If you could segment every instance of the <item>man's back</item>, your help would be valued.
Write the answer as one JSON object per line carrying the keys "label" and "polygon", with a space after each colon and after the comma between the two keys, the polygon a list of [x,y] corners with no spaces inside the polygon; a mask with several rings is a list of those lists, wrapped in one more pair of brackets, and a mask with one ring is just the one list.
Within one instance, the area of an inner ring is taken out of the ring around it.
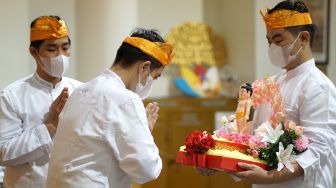
{"label": "man's back", "polygon": [[[98,187],[96,186],[121,188],[130,186],[131,180],[130,176],[136,180],[142,181],[155,178],[159,173],[161,169],[161,160],[148,127],[144,107],[138,108],[139,104],[142,105],[141,101],[137,95],[131,91],[127,90],[121,79],[112,72],[108,70],[100,76],[77,89],[69,99],[60,118],[58,130],[55,136],[48,178],[48,187]],[[147,160],[148,164],[144,163],[142,156]],[[146,166],[155,168],[146,170]],[[64,148],[70,148],[65,151]]]}

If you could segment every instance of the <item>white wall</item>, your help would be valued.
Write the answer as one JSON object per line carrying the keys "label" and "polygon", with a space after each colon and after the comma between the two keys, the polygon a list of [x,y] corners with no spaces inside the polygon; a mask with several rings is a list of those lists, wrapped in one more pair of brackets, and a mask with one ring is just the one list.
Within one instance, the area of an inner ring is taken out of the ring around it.
{"label": "white wall", "polygon": [[255,79],[260,79],[273,75],[281,70],[280,68],[277,68],[271,64],[268,55],[268,43],[266,37],[266,28],[263,20],[259,12],[261,10],[264,12],[266,9],[266,7],[274,7],[277,3],[281,1],[282,0],[255,0],[254,20],[255,24],[255,33],[254,37],[255,51],[255,68],[256,70],[255,75]]}
{"label": "white wall", "polygon": [[29,31],[28,6],[28,2],[19,0],[0,0],[0,24],[1,28],[0,33],[0,75],[0,90],[12,82],[27,75],[31,72],[31,66],[29,63]]}
{"label": "white wall", "polygon": [[254,38],[255,28],[255,14],[254,5],[254,1],[239,0],[241,1],[233,0],[204,0],[204,21],[214,29],[214,31],[222,37],[225,43],[227,51],[227,62],[233,74],[237,74],[242,81],[247,82],[252,82],[255,78],[256,67],[255,64],[255,42]]}
{"label": "white wall", "polygon": [[78,57],[79,64],[78,73],[78,78],[83,81],[87,81],[97,76],[112,65],[117,49],[120,45],[123,39],[128,36],[131,30],[136,27],[137,23],[138,1],[134,0],[77,0],[77,6],[76,10],[77,14],[77,22],[76,26],[78,31],[78,54],[81,54]]}
{"label": "white wall", "polygon": [[138,11],[138,25],[143,27],[150,28],[154,28],[159,30],[164,37],[168,32],[169,32],[171,28],[177,25],[186,21],[203,21],[203,0],[145,0],[141,0],[139,4]]}
{"label": "white wall", "polygon": [[[166,36],[172,27],[187,21],[203,21],[203,0],[142,0],[139,1],[138,14],[138,25],[141,27],[158,29],[162,36]],[[153,89],[150,97],[156,98],[161,97],[168,97],[169,91],[170,78],[164,75],[164,72],[161,77],[157,81],[153,82]]]}

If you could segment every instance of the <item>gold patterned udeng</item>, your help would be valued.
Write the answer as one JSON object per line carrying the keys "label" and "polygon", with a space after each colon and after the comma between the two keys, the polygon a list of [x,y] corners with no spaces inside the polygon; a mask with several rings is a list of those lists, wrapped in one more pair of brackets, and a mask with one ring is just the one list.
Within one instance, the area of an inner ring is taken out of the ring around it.
{"label": "gold patterned udeng", "polygon": [[143,38],[137,37],[126,37],[123,42],[127,43],[133,46],[138,48],[143,52],[153,57],[157,60],[158,60],[162,65],[167,66],[174,56],[174,54],[173,50],[174,50],[173,46],[167,43],[157,42],[152,42]]}
{"label": "gold patterned udeng", "polygon": [[308,13],[301,13],[297,11],[282,9],[284,10],[277,10],[273,12],[270,14],[268,14],[268,10],[267,10],[264,15],[260,9],[260,12],[261,16],[262,16],[268,30],[269,29],[277,29],[289,27],[305,25],[312,24],[312,20],[310,14]]}
{"label": "gold patterned udeng", "polygon": [[176,55],[172,61],[172,64],[179,65],[204,65],[211,66],[215,65],[220,66],[225,64],[225,50],[223,40],[219,36],[214,33],[210,27],[203,23],[193,22],[187,22],[183,24],[176,27],[171,30],[167,37],[167,41],[174,46]]}
{"label": "gold patterned udeng", "polygon": [[62,20],[58,20],[55,18],[47,16],[42,16],[36,20],[34,26],[31,28],[30,39],[31,42],[41,40],[57,39],[69,36],[69,32],[67,27],[64,21]]}

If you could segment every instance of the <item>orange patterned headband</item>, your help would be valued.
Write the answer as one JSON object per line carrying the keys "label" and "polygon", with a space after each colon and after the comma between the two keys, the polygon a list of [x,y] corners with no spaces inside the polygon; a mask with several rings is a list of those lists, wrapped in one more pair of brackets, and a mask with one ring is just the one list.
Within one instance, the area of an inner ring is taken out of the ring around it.
{"label": "orange patterned headband", "polygon": [[143,38],[137,37],[126,37],[123,42],[127,43],[133,46],[138,48],[143,52],[151,56],[157,60],[158,60],[162,65],[167,66],[174,56],[173,50],[173,46],[171,44],[158,42],[152,42]]}
{"label": "orange patterned headband", "polygon": [[35,23],[33,27],[31,28],[30,39],[31,42],[40,40],[57,39],[69,36],[69,34],[68,29],[63,20],[58,20],[54,18],[46,16],[41,16],[43,17],[38,18]]}
{"label": "orange patterned headband", "polygon": [[260,12],[261,16],[262,16],[268,30],[269,29],[277,29],[295,26],[298,26],[312,24],[312,20],[310,14],[308,13],[301,13],[297,11],[289,10],[281,9],[283,10],[277,10],[273,12],[270,14],[268,14],[268,8],[265,13],[264,15],[260,9]]}

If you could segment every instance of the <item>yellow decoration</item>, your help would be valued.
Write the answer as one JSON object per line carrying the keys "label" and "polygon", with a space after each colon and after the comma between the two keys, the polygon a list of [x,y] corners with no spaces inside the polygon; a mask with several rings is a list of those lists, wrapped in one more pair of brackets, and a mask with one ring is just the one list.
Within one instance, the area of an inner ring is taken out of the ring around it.
{"label": "yellow decoration", "polygon": [[197,93],[201,95],[202,95],[202,82],[198,76],[191,70],[187,67],[186,66],[182,66],[181,69],[180,68],[182,78],[185,79],[189,86]]}
{"label": "yellow decoration", "polygon": [[301,13],[297,11],[289,10],[281,9],[283,10],[277,10],[273,12],[270,14],[268,14],[268,10],[266,10],[265,15],[263,14],[261,10],[260,11],[261,16],[262,16],[268,30],[269,29],[277,29],[289,27],[305,25],[312,24],[312,20],[310,14],[308,13]]}
{"label": "yellow decoration", "polygon": [[178,65],[199,65],[214,66],[212,65],[220,66],[225,64],[225,50],[223,40],[212,31],[210,27],[205,24],[196,22],[188,22],[173,28],[167,37],[167,41],[173,45],[175,49],[176,54],[172,63]]}
{"label": "yellow decoration", "polygon": [[152,42],[143,38],[137,37],[126,37],[123,42],[127,43],[133,46],[138,48],[143,52],[153,57],[158,60],[161,64],[165,66],[168,65],[174,56],[173,50],[173,46],[167,43],[157,42]]}
{"label": "yellow decoration", "polygon": [[57,39],[69,36],[69,33],[68,28],[63,20],[58,20],[55,18],[47,16],[42,16],[36,20],[34,26],[31,28],[30,39],[31,42],[40,40],[44,40]]}

